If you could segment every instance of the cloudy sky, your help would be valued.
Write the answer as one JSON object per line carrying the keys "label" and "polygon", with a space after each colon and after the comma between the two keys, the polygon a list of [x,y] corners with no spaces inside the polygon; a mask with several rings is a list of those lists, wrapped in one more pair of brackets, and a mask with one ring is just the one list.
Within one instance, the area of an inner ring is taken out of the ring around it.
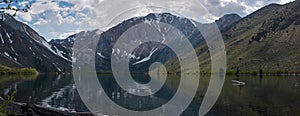
{"label": "cloudy sky", "polygon": [[194,19],[200,22],[211,22],[228,13],[236,13],[243,17],[264,6],[272,3],[285,4],[294,0],[41,0],[31,1],[31,0],[18,3],[22,5],[28,4],[32,5],[30,11],[27,13],[23,13],[19,12],[16,18],[32,27],[48,40],[55,38],[59,39],[63,39],[72,34],[85,30],[101,29],[104,30],[113,25],[123,20],[136,16],[146,15],[151,12],[160,12],[173,11],[182,16]]}

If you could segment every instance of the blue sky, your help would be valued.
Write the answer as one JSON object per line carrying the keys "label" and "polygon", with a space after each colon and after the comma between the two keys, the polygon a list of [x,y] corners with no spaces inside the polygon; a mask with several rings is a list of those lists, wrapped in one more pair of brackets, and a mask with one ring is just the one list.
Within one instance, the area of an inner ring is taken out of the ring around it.
{"label": "blue sky", "polygon": [[[165,4],[166,6],[179,8],[173,10],[181,11],[189,16],[194,17],[198,16],[199,12],[191,12],[200,7],[191,3],[195,0],[172,0],[167,1],[157,0],[152,0],[151,2],[148,0],[30,0],[26,0],[18,3],[18,7],[27,4],[33,5],[28,13],[23,13],[19,12],[16,17],[20,21],[24,22],[36,30],[40,35],[45,37],[47,40],[56,39],[63,39],[72,34],[82,31],[97,29],[104,29],[109,22],[122,12],[125,8],[132,7],[143,6],[144,4],[153,6]],[[262,7],[268,4],[272,3],[285,4],[293,0],[197,0],[207,9],[208,13],[202,16],[201,21],[206,22],[211,22],[226,14],[231,13],[236,13],[241,16],[245,16]],[[141,15],[146,15],[147,12],[143,12],[141,9],[140,13],[135,13]]]}

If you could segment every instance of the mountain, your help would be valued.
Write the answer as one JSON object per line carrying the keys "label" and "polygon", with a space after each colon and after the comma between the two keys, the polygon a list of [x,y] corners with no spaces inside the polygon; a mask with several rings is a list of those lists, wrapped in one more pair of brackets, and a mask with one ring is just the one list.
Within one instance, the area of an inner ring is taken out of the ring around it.
{"label": "mountain", "polygon": [[[267,72],[296,72],[300,70],[300,63],[299,61],[300,55],[297,50],[300,49],[300,0],[295,1],[284,5],[272,4],[268,5],[249,15],[241,19],[237,22],[226,28],[221,31],[222,32],[226,47],[228,69],[235,70],[238,66],[240,70],[249,71],[257,71],[261,69]],[[200,66],[202,70],[209,71],[210,69],[210,58],[208,49],[206,45],[201,45],[195,50],[199,50],[196,52],[201,52],[199,56]],[[173,64],[171,60],[168,64],[169,65]],[[180,70],[174,68],[175,72]]]}
{"label": "mountain", "polygon": [[[110,70],[110,63],[110,59],[112,55],[118,56],[120,62],[124,62],[121,59],[125,57],[130,58],[130,67],[136,71],[147,71],[149,66],[154,62],[160,62],[164,63],[170,59],[176,57],[175,53],[169,48],[162,44],[155,42],[148,42],[144,43],[136,48],[133,52],[129,51],[126,49],[117,48],[113,49],[114,46],[118,40],[120,36],[126,32],[127,30],[140,23],[153,26],[156,29],[152,30],[146,30],[145,34],[149,34],[148,37],[159,39],[160,42],[163,43],[168,39],[172,38],[164,38],[169,36],[170,26],[159,25],[159,23],[163,23],[168,24],[180,30],[187,38],[192,44],[195,47],[199,45],[204,42],[202,36],[193,23],[188,19],[176,16],[169,13],[162,13],[160,14],[149,14],[143,17],[137,17],[126,20],[105,32],[101,34],[97,49],[97,53],[101,55],[96,55],[97,70]],[[121,44],[125,46],[132,45],[137,45],[141,44],[140,37],[139,33],[143,33],[143,30],[136,30],[140,32],[134,32],[127,36],[132,39]],[[157,35],[150,34],[152,33],[157,33]]]}
{"label": "mountain", "polygon": [[63,57],[66,59],[68,59],[70,61],[75,60],[72,56],[73,51],[73,47],[74,43],[77,39],[84,40],[82,39],[86,39],[86,41],[89,41],[91,39],[95,39],[100,38],[100,34],[103,33],[98,29],[94,29],[96,30],[88,31],[84,31],[71,35],[65,39],[52,39],[49,43],[51,47],[52,50],[61,52]]}
{"label": "mountain", "polygon": [[[128,29],[140,23],[148,24],[154,26],[162,36],[160,36],[162,44],[164,41],[164,36],[167,32],[168,28],[157,26],[159,22],[171,25],[181,31],[193,45],[199,58],[200,66],[202,70],[210,70],[210,58],[208,49],[202,36],[195,26],[197,22],[167,13],[162,13],[158,14],[151,14],[141,17],[136,17],[126,20],[102,33],[98,30],[89,31],[85,31],[72,35],[65,39],[56,39],[48,42],[34,30],[27,25],[16,20],[11,16],[4,14],[0,15],[0,64],[12,67],[31,67],[36,68],[42,72],[58,72],[71,71],[71,66],[73,47],[75,39],[90,38],[88,39],[100,38],[97,48],[96,57],[97,68],[101,70],[110,70],[110,59],[111,55],[116,55],[120,57],[130,57],[130,67],[136,69],[142,69],[157,61],[164,63],[176,72],[179,71],[179,67],[174,65],[179,63],[173,51],[165,45],[154,42],[149,42],[141,45],[135,49],[132,53],[122,49],[113,49],[114,45],[120,36]],[[247,16],[242,18],[236,14],[228,14],[215,21],[221,31],[225,42],[227,54],[227,61],[229,69],[234,69],[238,67],[242,70],[255,70],[262,69],[271,71],[273,70],[296,71],[300,70],[299,60],[300,56],[297,51],[300,47],[299,33],[300,27],[300,1],[295,1],[284,5],[270,4],[260,9]],[[137,37],[135,40],[123,43],[124,45],[133,44],[139,44],[139,40]],[[210,24],[200,24],[205,26]]]}
{"label": "mountain", "polygon": [[38,71],[46,73],[55,72],[59,72],[70,71],[71,67],[70,61],[61,56],[58,52],[51,49],[51,45],[41,36],[35,31],[27,25],[16,20],[12,16],[4,14],[0,14],[0,19],[0,64],[3,64],[7,66],[14,67],[29,67],[36,68]]}
{"label": "mountain", "polygon": [[76,35],[75,33],[74,35],[72,35],[65,39],[53,39],[48,43],[51,45],[51,49],[55,51],[60,51],[61,54],[62,52],[62,56],[67,59],[70,60],[72,60],[72,50],[74,43]]}
{"label": "mountain", "polygon": [[242,17],[241,17],[237,14],[227,14],[225,15],[219,19],[214,22],[218,25],[218,26],[220,30],[224,30],[227,26],[228,27],[242,19]]}
{"label": "mountain", "polygon": [[[125,50],[116,48],[117,49],[112,48],[115,43],[122,34],[128,29],[138,24],[142,23],[152,25],[156,27],[160,31],[161,35],[166,35],[167,28],[158,26],[159,22],[165,23],[174,26],[185,34],[193,45],[194,49],[205,42],[201,34],[195,26],[191,20],[173,15],[169,13],[161,13],[159,14],[149,14],[143,17],[135,17],[124,21],[117,25],[102,33],[96,33],[100,30],[84,31],[70,36],[65,39],[54,39],[50,41],[50,45],[51,44],[54,51],[56,50],[63,51],[63,56],[71,60],[72,47],[74,43],[74,41],[83,35],[85,35],[85,38],[92,39],[99,37],[99,41],[96,56],[96,62],[98,70],[110,70],[110,59],[112,54],[116,55],[120,57],[126,57],[130,58],[131,68],[134,68],[136,70],[142,69],[146,69],[151,63],[155,61],[159,61],[164,63],[176,56],[173,51],[164,45],[160,45],[152,42],[144,44],[138,47],[135,51],[131,53]],[[242,18],[236,14],[230,14],[220,18],[217,22],[218,26],[223,29],[236,22]],[[139,38],[134,39],[131,44],[139,44]],[[125,45],[129,45],[129,43],[122,43]],[[163,37],[161,37],[162,41],[163,43]]]}
{"label": "mountain", "polygon": [[284,5],[271,4],[263,8],[244,18],[225,32],[224,31],[224,35],[229,35],[232,37],[226,38],[226,45],[228,56],[228,61],[230,68],[238,66],[245,70],[257,70],[261,68],[265,70],[277,70],[296,71],[300,70],[300,64],[299,60],[300,56],[298,50],[300,47],[300,37],[299,33],[300,27],[300,1],[298,0]]}

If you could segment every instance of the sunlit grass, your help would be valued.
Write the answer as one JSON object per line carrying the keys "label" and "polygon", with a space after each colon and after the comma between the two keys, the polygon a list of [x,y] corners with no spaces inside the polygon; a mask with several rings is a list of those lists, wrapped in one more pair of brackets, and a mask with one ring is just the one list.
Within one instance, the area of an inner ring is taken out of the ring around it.
{"label": "sunlit grass", "polygon": [[19,68],[21,69],[7,67],[7,66],[0,65],[0,75],[15,75],[27,77],[37,76],[39,73],[36,69],[32,68]]}

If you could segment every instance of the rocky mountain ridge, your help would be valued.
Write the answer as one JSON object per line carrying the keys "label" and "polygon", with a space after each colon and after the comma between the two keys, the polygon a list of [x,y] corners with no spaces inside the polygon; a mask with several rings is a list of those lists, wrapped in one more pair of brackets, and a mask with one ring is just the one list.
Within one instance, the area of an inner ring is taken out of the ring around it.
{"label": "rocky mountain ridge", "polygon": [[51,45],[41,36],[35,31],[27,25],[18,21],[11,16],[5,14],[1,14],[0,25],[0,63],[12,67],[30,67],[35,68],[41,72],[48,73],[55,73],[67,71],[70,71],[70,62],[59,54],[59,52],[51,49]]}

